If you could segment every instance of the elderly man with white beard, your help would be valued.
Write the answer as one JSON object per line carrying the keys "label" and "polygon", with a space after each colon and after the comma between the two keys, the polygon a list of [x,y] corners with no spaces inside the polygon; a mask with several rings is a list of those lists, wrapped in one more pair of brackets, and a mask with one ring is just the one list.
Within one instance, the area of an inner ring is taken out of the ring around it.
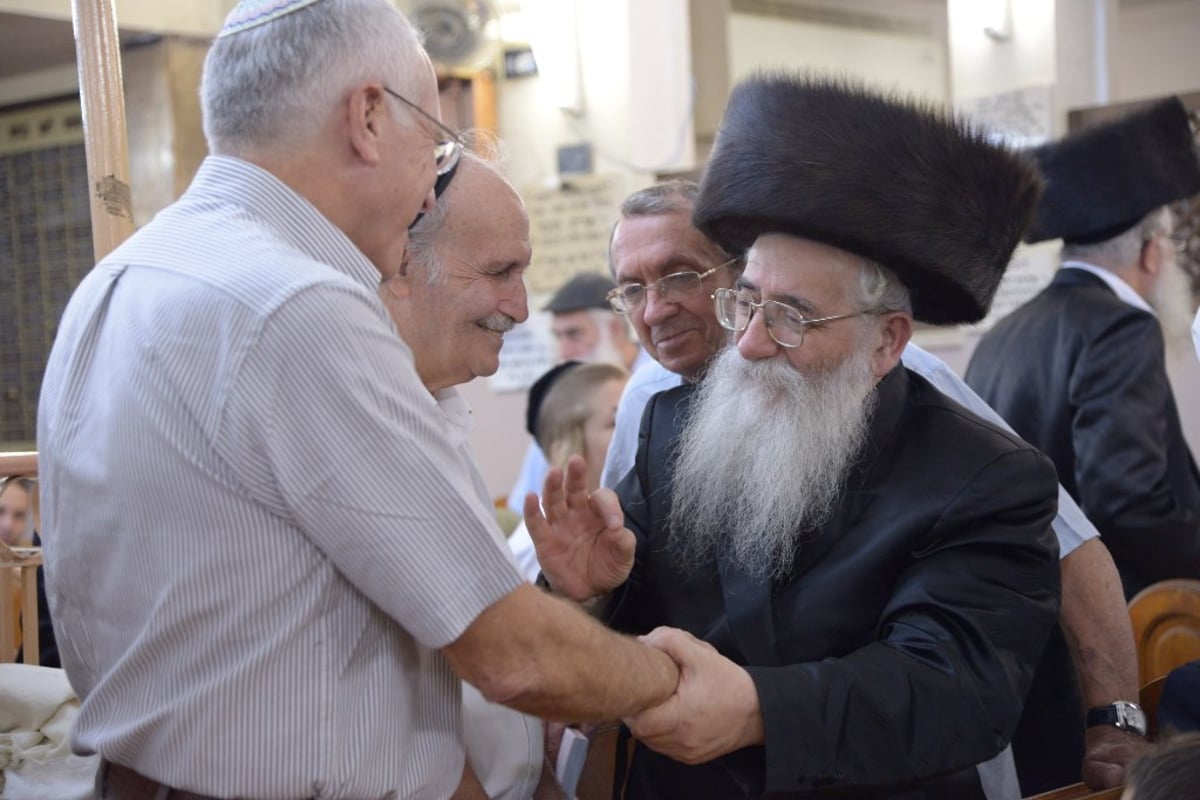
{"label": "elderly man with white beard", "polygon": [[899,363],[915,319],[938,325],[982,318],[1036,200],[1039,182],[1030,165],[949,118],[854,87],[809,77],[763,76],[734,89],[696,204],[696,226],[727,253],[746,252],[746,268],[732,288],[714,292],[718,319],[736,341],[712,363],[702,382],[656,395],[646,408],[634,470],[617,486],[623,521],[610,494],[583,492],[577,464],[568,468],[568,485],[544,495],[545,517],[530,503],[525,510],[549,587],[576,600],[606,596],[605,618],[617,629],[643,634],[682,664],[681,683],[670,702],[626,720],[638,741],[628,773],[625,797],[847,796],[915,799],[984,797],[975,765],[999,753],[1011,738],[1036,661],[1058,610],[1057,547],[1049,527],[1056,509],[1056,477],[1047,459],[1014,436],[970,414]]}
{"label": "elderly man with white beard", "polygon": [[1200,170],[1188,113],[1174,96],[1135,113],[1040,147],[1035,153],[1048,184],[1025,239],[1034,242],[1062,239],[1061,264],[1047,288],[991,328],[980,340],[966,373],[967,383],[1022,435],[1054,460],[1061,482],[1100,531],[1120,572],[1127,598],[1158,580],[1200,577],[1200,472],[1185,439],[1166,368],[1165,342],[1184,342],[1192,295],[1177,261],[1176,224],[1168,204],[1200,193]]}

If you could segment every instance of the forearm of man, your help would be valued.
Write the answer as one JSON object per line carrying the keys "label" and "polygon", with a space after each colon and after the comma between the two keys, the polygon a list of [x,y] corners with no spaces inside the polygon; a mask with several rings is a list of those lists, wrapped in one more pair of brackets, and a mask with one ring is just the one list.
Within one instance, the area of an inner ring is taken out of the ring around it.
{"label": "forearm of man", "polygon": [[1062,573],[1062,599],[1060,619],[1074,662],[1086,708],[1107,705],[1118,699],[1136,701],[1139,687],[1137,660],[1131,625],[1118,574],[1109,552],[1098,538],[1083,543],[1060,562]]}
{"label": "forearm of man", "polygon": [[675,662],[666,654],[609,630],[568,601],[551,596],[532,586],[523,585],[484,610],[459,639],[442,649],[453,669],[491,701],[501,703],[526,713],[550,719],[577,721],[606,721],[634,715],[671,697],[680,676]]}
{"label": "forearm of man", "polygon": [[[1136,653],[1131,626],[1118,574],[1109,552],[1099,539],[1089,539],[1061,561],[1063,591],[1060,618],[1079,681],[1085,709],[1106,706],[1117,700],[1137,701],[1139,680]],[[1146,744],[1141,738],[1111,726],[1103,725],[1087,729],[1084,761],[1081,768],[1083,781],[1093,788],[1115,787],[1123,781],[1125,766],[1142,751]]]}

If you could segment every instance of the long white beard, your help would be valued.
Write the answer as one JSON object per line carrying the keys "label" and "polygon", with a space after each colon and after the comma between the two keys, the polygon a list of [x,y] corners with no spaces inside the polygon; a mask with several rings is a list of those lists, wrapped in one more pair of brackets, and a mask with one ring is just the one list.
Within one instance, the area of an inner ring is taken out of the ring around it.
{"label": "long white beard", "polygon": [[759,579],[785,577],[790,571],[805,534],[828,520],[842,491],[847,474],[859,456],[876,400],[869,348],[854,354],[832,370],[806,374],[779,358],[745,361],[733,346],[714,359],[693,400],[678,447],[674,479],[668,547],[682,569],[694,571],[713,562],[721,551],[741,570]]}

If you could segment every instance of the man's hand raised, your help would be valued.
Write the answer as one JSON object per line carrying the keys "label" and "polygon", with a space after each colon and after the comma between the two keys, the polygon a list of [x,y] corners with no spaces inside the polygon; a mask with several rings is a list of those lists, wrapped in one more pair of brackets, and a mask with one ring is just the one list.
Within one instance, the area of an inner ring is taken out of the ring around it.
{"label": "man's hand raised", "polygon": [[634,562],[636,540],[632,532],[623,526],[624,517],[616,496],[611,490],[602,489],[589,493],[586,482],[586,464],[581,456],[572,456],[565,471],[553,469],[547,474],[540,509],[536,495],[530,493],[525,498],[524,515],[543,572],[555,592],[574,600],[583,601],[610,592],[626,581]]}

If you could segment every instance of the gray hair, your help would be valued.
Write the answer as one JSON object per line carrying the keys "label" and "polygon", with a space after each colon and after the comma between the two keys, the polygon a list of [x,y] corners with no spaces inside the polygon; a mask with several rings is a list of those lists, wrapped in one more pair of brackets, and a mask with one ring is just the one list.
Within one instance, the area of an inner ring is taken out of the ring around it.
{"label": "gray hair", "polygon": [[[433,210],[422,217],[409,233],[407,252],[410,270],[415,269],[424,270],[427,285],[438,285],[445,279],[445,261],[438,245],[450,210],[449,189],[438,198]],[[479,146],[478,142],[482,140],[487,157],[467,149],[462,153],[458,170],[468,161],[499,174],[499,167],[503,154],[498,142],[488,141],[485,134],[468,132],[463,135],[464,141],[473,142],[472,147]]]}
{"label": "gray hair", "polygon": [[1086,244],[1064,244],[1061,251],[1061,260],[1078,260],[1114,268],[1121,268],[1132,264],[1137,261],[1146,242],[1158,233],[1170,234],[1172,227],[1172,216],[1169,208],[1165,206],[1153,210],[1130,229],[1116,236],[1101,242]]}
{"label": "gray hair", "polygon": [[[425,274],[425,282],[429,285],[438,285],[443,281],[445,273],[445,263],[437,245],[449,212],[448,192],[444,192],[438,199],[433,209],[424,215],[409,232],[409,241],[407,247],[408,270],[421,269]],[[464,153],[461,159],[466,159],[469,155]]]}
{"label": "gray hair", "polygon": [[860,267],[856,295],[856,301],[859,308],[865,311],[880,312],[902,311],[912,315],[912,306],[909,291],[893,271],[882,265],[864,257],[860,257]]}
{"label": "gray hair", "polygon": [[[621,221],[629,218],[664,215],[678,213],[689,214],[693,211],[700,194],[700,186],[697,182],[680,179],[671,179],[650,186],[633,193],[624,200],[620,209],[620,217],[611,229],[608,247],[608,262],[611,275],[615,280],[616,270],[612,258],[612,244]],[[744,267],[744,257],[732,266],[736,272]],[[715,242],[711,243],[727,257],[733,256]]]}
{"label": "gray hair", "polygon": [[660,215],[670,213],[691,213],[698,199],[700,188],[696,182],[676,179],[662,182],[635,192],[625,199],[620,210],[621,218]]}
{"label": "gray hair", "polygon": [[304,139],[325,123],[329,113],[351,86],[364,81],[378,81],[410,98],[419,86],[424,61],[420,35],[409,21],[389,0],[324,0],[272,21],[214,41],[206,58],[200,89],[204,132],[211,152],[236,154],[265,145]]}

